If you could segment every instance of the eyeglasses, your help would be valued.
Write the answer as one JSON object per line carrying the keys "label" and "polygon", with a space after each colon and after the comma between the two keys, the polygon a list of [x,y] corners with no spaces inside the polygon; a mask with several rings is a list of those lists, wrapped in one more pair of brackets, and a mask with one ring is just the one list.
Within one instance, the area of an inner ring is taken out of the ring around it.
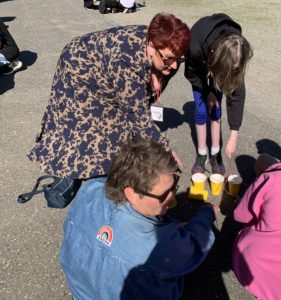
{"label": "eyeglasses", "polygon": [[161,59],[165,67],[166,65],[167,67],[171,65],[175,62],[177,62],[177,64],[179,64],[185,61],[186,59],[186,57],[185,56],[179,57],[172,57],[166,58],[161,54],[160,50],[156,49],[157,53],[158,52]]}
{"label": "eyeglasses", "polygon": [[147,192],[141,191],[139,193],[145,196],[151,197],[156,199],[159,200],[160,203],[163,203],[167,198],[167,197],[169,194],[171,192],[175,194],[178,188],[178,183],[180,178],[181,177],[173,173],[174,181],[174,182],[171,188],[166,191],[161,195],[155,195],[151,193]]}

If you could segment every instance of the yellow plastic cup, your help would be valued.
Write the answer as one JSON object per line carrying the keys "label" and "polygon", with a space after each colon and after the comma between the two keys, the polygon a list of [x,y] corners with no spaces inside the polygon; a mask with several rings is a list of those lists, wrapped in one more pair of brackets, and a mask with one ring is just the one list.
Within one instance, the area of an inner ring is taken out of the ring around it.
{"label": "yellow plastic cup", "polygon": [[194,188],[196,188],[198,190],[203,190],[205,189],[205,185],[207,177],[202,173],[197,173],[193,174],[191,178],[193,183]]}
{"label": "yellow plastic cup", "polygon": [[216,196],[221,194],[224,181],[224,176],[220,174],[212,174],[210,177],[210,178],[211,193]]}
{"label": "yellow plastic cup", "polygon": [[197,189],[193,186],[191,186],[189,190],[189,193],[188,198],[191,199],[206,201],[208,200],[208,191],[206,190],[199,190]]}
{"label": "yellow plastic cup", "polygon": [[228,190],[229,194],[233,196],[237,196],[239,192],[241,183],[242,183],[242,179],[240,175],[231,175],[229,176],[228,177]]}

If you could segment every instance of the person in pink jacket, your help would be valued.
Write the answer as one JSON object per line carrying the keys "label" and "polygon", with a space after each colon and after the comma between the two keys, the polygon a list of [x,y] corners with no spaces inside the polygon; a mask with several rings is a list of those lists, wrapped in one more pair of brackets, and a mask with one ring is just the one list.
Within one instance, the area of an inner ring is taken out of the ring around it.
{"label": "person in pink jacket", "polygon": [[264,300],[279,300],[281,296],[281,163],[269,154],[263,154],[258,157],[256,164],[256,172],[259,176],[255,182],[250,185],[234,212],[234,217],[236,221],[247,224],[239,233],[236,239],[233,250],[233,269],[238,280],[245,289],[258,298]]}

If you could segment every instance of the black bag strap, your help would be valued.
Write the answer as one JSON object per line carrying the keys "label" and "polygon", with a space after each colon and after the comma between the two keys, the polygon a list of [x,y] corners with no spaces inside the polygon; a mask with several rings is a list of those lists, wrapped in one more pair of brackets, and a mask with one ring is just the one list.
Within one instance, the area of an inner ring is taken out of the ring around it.
{"label": "black bag strap", "polygon": [[32,199],[32,197],[38,194],[43,192],[45,186],[42,186],[42,189],[38,190],[39,184],[40,186],[41,181],[48,179],[53,179],[53,182],[48,184],[48,185],[52,185],[53,184],[57,181],[61,179],[57,177],[52,175],[43,175],[37,179],[36,183],[31,192],[25,193],[18,196],[17,202],[20,203],[25,203]]}

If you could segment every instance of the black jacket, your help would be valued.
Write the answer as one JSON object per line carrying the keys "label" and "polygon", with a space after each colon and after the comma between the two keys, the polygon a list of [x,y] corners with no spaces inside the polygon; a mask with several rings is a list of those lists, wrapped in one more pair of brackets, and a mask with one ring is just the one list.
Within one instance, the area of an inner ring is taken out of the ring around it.
{"label": "black jacket", "polygon": [[[230,17],[222,13],[200,18],[193,26],[191,29],[191,42],[187,60],[185,66],[185,77],[191,82],[193,89],[200,91],[206,96],[214,87],[211,80],[207,82],[208,66],[208,51],[213,42],[223,34],[228,33],[236,33],[241,34],[242,30],[240,25],[233,21]],[[228,123],[231,130],[239,130],[242,122],[245,98],[245,84],[241,88],[234,93],[233,99],[227,99],[227,111]]]}
{"label": "black jacket", "polygon": [[6,25],[2,22],[0,22],[0,53],[4,55],[7,60],[11,61],[17,58],[19,51],[19,49],[16,43],[11,35],[7,29]]}

